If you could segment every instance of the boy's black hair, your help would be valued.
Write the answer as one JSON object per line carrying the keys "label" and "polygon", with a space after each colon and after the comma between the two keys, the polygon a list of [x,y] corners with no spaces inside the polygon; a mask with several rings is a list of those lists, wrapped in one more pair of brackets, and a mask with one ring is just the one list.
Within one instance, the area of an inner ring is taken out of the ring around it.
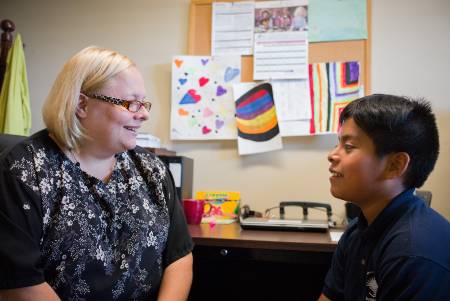
{"label": "boy's black hair", "polygon": [[352,118],[355,122],[372,140],[375,146],[376,153],[379,157],[396,152],[406,152],[410,157],[410,161],[404,179],[405,188],[417,188],[422,186],[434,167],[439,153],[439,137],[435,117],[432,111],[430,103],[422,99],[416,100],[404,97],[381,94],[375,94],[355,100],[345,107],[340,116],[339,121],[341,126],[346,119]]}

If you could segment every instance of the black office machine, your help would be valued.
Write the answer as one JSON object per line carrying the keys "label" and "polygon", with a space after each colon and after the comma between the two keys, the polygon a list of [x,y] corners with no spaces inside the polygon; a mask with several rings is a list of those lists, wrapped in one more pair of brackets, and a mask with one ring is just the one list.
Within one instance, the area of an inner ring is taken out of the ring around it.
{"label": "black office machine", "polygon": [[170,171],[173,177],[175,183],[176,189],[177,194],[180,201],[184,199],[188,199],[192,198],[193,176],[193,165],[194,167],[193,159],[183,156],[172,156],[160,155],[159,158],[166,164]]}
{"label": "black office machine", "polygon": [[[293,201],[285,201],[279,203],[279,206],[271,208],[266,211],[265,217],[240,217],[240,221],[242,229],[280,230],[297,231],[326,231],[329,227],[333,225],[332,218],[332,210],[329,204],[315,202]],[[301,207],[303,214],[302,218],[296,219],[285,219],[285,208],[289,206],[294,206]],[[324,208],[328,219],[308,219],[308,208],[315,208],[319,209]],[[279,218],[273,218],[269,216],[270,210],[274,209],[279,208]]]}
{"label": "black office machine", "polygon": [[283,201],[285,202],[280,202],[279,207],[279,209],[280,219],[284,219],[285,215],[285,207],[290,206],[298,206],[302,207],[303,211],[303,219],[306,220],[308,219],[308,208],[325,208],[326,210],[327,218],[328,222],[332,222],[332,209],[330,204],[321,203],[317,202],[295,201]]}

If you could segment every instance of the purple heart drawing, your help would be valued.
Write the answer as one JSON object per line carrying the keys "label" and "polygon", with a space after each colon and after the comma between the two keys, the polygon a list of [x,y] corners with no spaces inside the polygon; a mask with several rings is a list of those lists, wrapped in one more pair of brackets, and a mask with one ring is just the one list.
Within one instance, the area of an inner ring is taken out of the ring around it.
{"label": "purple heart drawing", "polygon": [[201,59],[201,62],[204,67],[207,63],[208,63],[209,59]]}
{"label": "purple heart drawing", "polygon": [[187,79],[183,78],[180,78],[179,81],[180,84],[183,85],[187,82]]}
{"label": "purple heart drawing", "polygon": [[223,127],[224,123],[224,121],[218,119],[217,118],[215,122],[216,128],[217,129],[219,129]]}
{"label": "purple heart drawing", "polygon": [[227,67],[225,73],[224,78],[225,82],[228,82],[232,80],[237,76],[241,73],[240,72],[239,69],[235,68]]}
{"label": "purple heart drawing", "polygon": [[228,92],[227,91],[227,90],[221,86],[219,85],[217,88],[216,92],[216,96],[220,96]]}

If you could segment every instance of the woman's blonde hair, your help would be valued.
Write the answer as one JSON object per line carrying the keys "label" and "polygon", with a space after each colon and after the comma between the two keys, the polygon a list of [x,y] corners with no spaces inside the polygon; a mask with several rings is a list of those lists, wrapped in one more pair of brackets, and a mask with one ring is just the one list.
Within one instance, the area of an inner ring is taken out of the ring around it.
{"label": "woman's blonde hair", "polygon": [[88,135],[78,119],[76,115],[77,106],[79,101],[80,93],[89,94],[93,94],[100,89],[110,80],[116,75],[134,64],[128,57],[111,50],[94,46],[90,46],[83,49],[72,57],[67,61],[58,75],[43,106],[43,118],[48,130],[59,145],[72,150],[78,150],[81,139],[88,138]]}

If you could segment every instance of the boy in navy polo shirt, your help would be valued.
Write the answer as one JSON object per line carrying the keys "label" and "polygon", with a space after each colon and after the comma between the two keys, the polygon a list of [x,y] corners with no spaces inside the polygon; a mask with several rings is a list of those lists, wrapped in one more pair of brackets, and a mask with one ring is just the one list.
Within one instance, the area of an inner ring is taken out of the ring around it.
{"label": "boy in navy polo shirt", "polygon": [[439,153],[439,140],[435,118],[428,103],[390,95],[371,95],[354,101],[345,108],[340,117],[339,143],[329,154],[331,192],[333,196],[353,203],[359,206],[362,212],[358,219],[350,225],[340,240],[327,275],[320,300],[450,300],[450,223],[414,195],[414,189],[423,185],[428,176],[433,169]]}

